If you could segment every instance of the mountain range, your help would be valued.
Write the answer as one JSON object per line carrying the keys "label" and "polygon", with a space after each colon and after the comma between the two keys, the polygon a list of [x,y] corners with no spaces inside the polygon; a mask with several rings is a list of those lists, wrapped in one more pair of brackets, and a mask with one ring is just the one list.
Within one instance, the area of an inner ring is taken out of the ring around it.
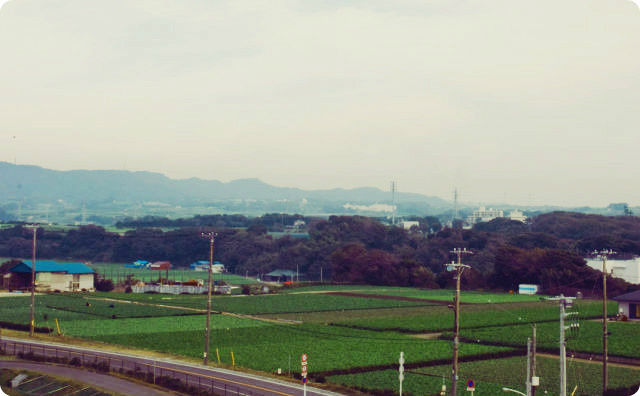
{"label": "mountain range", "polygon": [[[174,205],[194,205],[233,200],[280,201],[321,201],[367,205],[377,203],[389,204],[392,200],[390,192],[371,187],[363,187],[350,189],[308,190],[270,185],[258,179],[242,179],[225,182],[195,178],[177,180],[158,173],[142,171],[102,170],[82,170],[58,171],[31,165],[16,165],[6,162],[0,162],[0,199],[5,202],[18,201],[40,203],[65,202],[70,204],[111,202],[130,203],[156,202]],[[449,202],[437,197],[411,193],[397,193],[397,202],[415,202],[434,208],[446,208],[452,206]]]}

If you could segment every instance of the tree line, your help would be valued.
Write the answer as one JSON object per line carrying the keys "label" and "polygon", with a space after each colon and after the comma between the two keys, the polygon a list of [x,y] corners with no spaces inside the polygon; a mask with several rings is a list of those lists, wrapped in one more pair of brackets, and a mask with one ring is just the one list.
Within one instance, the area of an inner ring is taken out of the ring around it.
{"label": "tree line", "polygon": [[[452,258],[450,251],[457,247],[470,249],[475,253],[464,260],[473,268],[464,274],[463,285],[467,288],[515,290],[519,283],[536,283],[549,293],[581,291],[586,294],[597,294],[601,290],[600,273],[587,266],[583,257],[594,249],[613,248],[623,257],[640,254],[640,220],[632,217],[617,218],[559,212],[537,216],[527,224],[499,218],[488,223],[481,223],[470,229],[435,227],[436,218],[418,218],[420,226],[407,231],[400,227],[386,225],[375,219],[361,216],[332,216],[327,219],[307,218],[308,239],[290,236],[278,237],[269,234],[269,223],[254,222],[245,228],[209,226],[186,226],[169,231],[146,227],[136,228],[123,234],[111,233],[98,226],[84,226],[64,232],[38,229],[38,257],[42,258],[125,263],[138,259],[171,261],[176,266],[186,266],[193,261],[208,258],[209,243],[200,236],[201,232],[215,230],[218,234],[215,247],[215,259],[223,262],[230,271],[240,273],[263,274],[275,269],[297,269],[309,279],[319,279],[321,271],[325,280],[383,285],[427,287],[452,287],[453,276],[444,267]],[[30,257],[32,232],[20,225],[0,230],[0,257]],[[611,279],[610,286],[612,295],[630,291],[635,287],[617,279]],[[201,223],[204,216],[193,220]]]}

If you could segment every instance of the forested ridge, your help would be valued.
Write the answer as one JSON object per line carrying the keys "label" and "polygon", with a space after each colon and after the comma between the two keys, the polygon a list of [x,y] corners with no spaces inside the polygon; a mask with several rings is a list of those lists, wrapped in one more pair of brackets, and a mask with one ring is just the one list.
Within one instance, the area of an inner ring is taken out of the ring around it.
{"label": "forested ridge", "polygon": [[[174,221],[173,225],[184,224],[188,225],[171,231],[163,231],[157,228],[143,227],[128,231],[123,235],[108,232],[97,226],[85,226],[64,232],[38,229],[38,257],[101,262],[130,262],[138,259],[171,261],[176,266],[186,266],[195,260],[208,258],[209,244],[200,237],[201,232],[214,229],[217,233],[215,258],[224,263],[231,272],[261,274],[276,269],[298,269],[310,279],[319,278],[320,271],[333,281],[388,285],[402,285],[422,287],[446,287],[452,284],[451,274],[445,271],[445,264],[453,259],[449,251],[457,247],[470,249],[475,254],[465,257],[465,262],[473,267],[465,273],[463,285],[468,288],[516,289],[519,283],[535,283],[552,293],[581,291],[587,294],[597,294],[599,273],[587,267],[583,257],[595,249],[610,248],[618,251],[621,258],[640,254],[640,219],[633,217],[610,217],[561,212],[538,215],[527,224],[502,218],[479,224],[470,230],[442,228],[436,218],[417,218],[421,225],[408,231],[398,227],[384,225],[375,219],[356,216],[333,216],[328,219],[304,218],[298,215],[266,215],[258,221],[239,217],[203,217]],[[0,257],[30,257],[32,232],[18,225],[0,230]],[[308,238],[273,237],[266,231],[291,223],[297,219],[307,220]],[[634,287],[614,278],[611,282],[611,294],[627,292]],[[231,228],[229,222],[241,224],[247,228]]]}

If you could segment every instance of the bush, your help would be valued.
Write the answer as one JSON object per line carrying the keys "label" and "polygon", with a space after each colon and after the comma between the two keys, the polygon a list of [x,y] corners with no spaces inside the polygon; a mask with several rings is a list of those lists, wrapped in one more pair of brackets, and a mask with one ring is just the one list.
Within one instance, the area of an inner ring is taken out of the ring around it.
{"label": "bush", "polygon": [[114,285],[112,280],[108,279],[101,279],[97,280],[96,285],[95,287],[97,291],[105,292],[109,292],[113,290],[114,289]]}

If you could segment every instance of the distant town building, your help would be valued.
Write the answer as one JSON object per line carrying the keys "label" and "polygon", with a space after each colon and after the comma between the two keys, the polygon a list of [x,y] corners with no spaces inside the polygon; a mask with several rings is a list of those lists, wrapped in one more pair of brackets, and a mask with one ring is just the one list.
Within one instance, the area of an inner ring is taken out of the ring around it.
{"label": "distant town building", "polygon": [[[630,283],[636,284],[640,284],[640,256],[630,260],[607,260],[607,270],[612,276],[620,278]],[[602,259],[586,258],[587,264],[591,268],[602,271]]]}
{"label": "distant town building", "polygon": [[490,208],[486,208],[483,206],[473,212],[473,214],[467,217],[467,222],[470,224],[475,224],[481,222],[488,222],[497,218],[504,217],[504,212],[501,210]]}
{"label": "distant town building", "polygon": [[515,209],[511,211],[509,215],[509,219],[516,221],[525,222],[527,218],[522,212],[516,209]]}
{"label": "distant town building", "polygon": [[[35,290],[39,292],[46,292],[59,291],[64,292],[87,291],[94,291],[95,271],[86,265],[80,262],[66,263],[60,263],[53,261],[40,261],[36,260],[35,273],[36,273],[35,286]],[[32,262],[29,260],[16,265],[9,270],[9,274],[3,279],[4,287],[10,290],[30,290],[32,271]]]}
{"label": "distant town building", "polygon": [[421,224],[417,221],[403,221],[400,223],[405,230],[409,230],[414,226],[419,227],[420,225]]}

